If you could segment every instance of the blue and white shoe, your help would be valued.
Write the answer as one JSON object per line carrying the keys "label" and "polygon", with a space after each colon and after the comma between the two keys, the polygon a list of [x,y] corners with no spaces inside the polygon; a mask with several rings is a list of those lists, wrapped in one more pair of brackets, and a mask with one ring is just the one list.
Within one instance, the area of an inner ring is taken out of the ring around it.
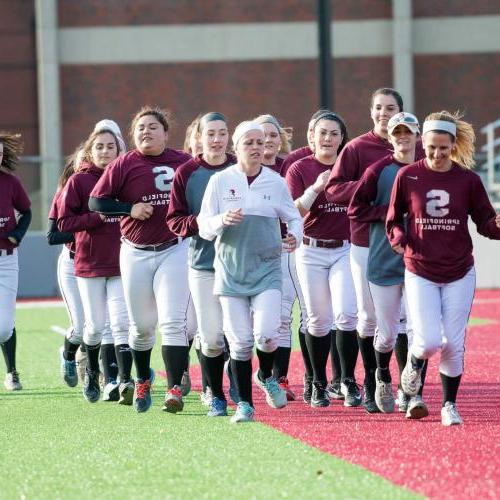
{"label": "blue and white shoe", "polygon": [[209,417],[216,417],[227,416],[227,404],[226,400],[221,399],[217,397],[213,397],[211,401],[207,415]]}
{"label": "blue and white shoe", "polygon": [[59,351],[60,355],[61,373],[64,380],[69,387],[73,387],[77,386],[78,382],[78,376],[76,366],[76,361],[69,361],[64,358],[64,346],[61,346]]}
{"label": "blue and white shoe", "polygon": [[82,389],[83,395],[85,399],[89,402],[94,403],[98,401],[100,397],[99,372],[90,372],[86,370],[84,382]]}
{"label": "blue and white shoe", "polygon": [[235,423],[254,422],[254,415],[255,411],[253,407],[249,403],[244,401],[240,401],[237,405],[236,413],[231,417],[230,422]]}
{"label": "blue and white shoe", "polygon": [[139,413],[148,411],[151,406],[152,402],[151,393],[151,385],[150,380],[141,380],[139,379],[135,381],[135,389],[133,403],[135,410]]}
{"label": "blue and white shoe", "polygon": [[263,381],[258,377],[258,370],[254,372],[253,377],[254,382],[263,390],[266,396],[266,401],[269,406],[276,409],[282,408],[287,405],[287,398],[286,393],[279,385],[278,381],[272,376]]}
{"label": "blue and white shoe", "polygon": [[226,361],[224,366],[224,370],[229,380],[229,395],[234,404],[238,404],[240,401],[240,399],[235,379],[231,369],[230,368],[230,359]]}
{"label": "blue and white shoe", "polygon": [[155,373],[154,369],[150,367],[150,379],[149,377],[150,385],[152,386],[155,380]]}
{"label": "blue and white shoe", "polygon": [[103,401],[114,402],[120,400],[120,395],[119,391],[120,385],[117,380],[110,380],[105,386],[103,390],[103,394],[102,399]]}

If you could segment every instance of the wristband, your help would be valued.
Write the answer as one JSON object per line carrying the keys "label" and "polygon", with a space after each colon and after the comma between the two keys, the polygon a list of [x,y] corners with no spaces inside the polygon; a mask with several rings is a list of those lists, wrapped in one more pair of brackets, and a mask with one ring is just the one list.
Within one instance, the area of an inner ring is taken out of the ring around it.
{"label": "wristband", "polygon": [[312,186],[308,187],[302,196],[298,198],[298,202],[299,202],[303,209],[309,211],[311,208],[319,193],[315,192]]}

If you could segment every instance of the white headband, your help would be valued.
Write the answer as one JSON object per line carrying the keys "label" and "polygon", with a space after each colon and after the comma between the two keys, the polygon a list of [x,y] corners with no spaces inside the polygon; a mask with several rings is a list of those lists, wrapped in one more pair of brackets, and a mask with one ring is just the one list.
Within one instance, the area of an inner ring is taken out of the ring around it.
{"label": "white headband", "polygon": [[122,135],[120,128],[116,122],[112,120],[108,119],[104,119],[95,124],[94,132],[98,132],[102,130],[109,130],[114,133],[118,140],[120,147],[122,153],[126,151],[126,146],[124,141]]}
{"label": "white headband", "polygon": [[259,131],[264,133],[263,128],[260,124],[253,121],[244,121],[239,124],[234,131],[232,138],[234,146],[236,146],[241,138],[250,131],[255,130]]}
{"label": "white headband", "polygon": [[429,120],[424,122],[423,127],[423,134],[430,131],[442,131],[447,132],[456,137],[456,124],[452,122],[448,121],[440,120]]}

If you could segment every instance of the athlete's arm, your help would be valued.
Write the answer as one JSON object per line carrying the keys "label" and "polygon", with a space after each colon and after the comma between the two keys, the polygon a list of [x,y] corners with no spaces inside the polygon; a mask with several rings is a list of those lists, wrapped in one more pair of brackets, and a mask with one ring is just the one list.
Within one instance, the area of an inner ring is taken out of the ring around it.
{"label": "athlete's arm", "polygon": [[342,205],[349,205],[352,197],[358,185],[359,178],[358,169],[358,158],[355,150],[347,144],[340,153],[332,169],[327,183],[325,187],[325,195],[328,201]]}
{"label": "athlete's arm", "polygon": [[64,232],[60,232],[57,227],[56,219],[50,218],[49,217],[47,227],[47,240],[49,245],[59,245],[67,243],[70,243],[74,241],[74,237],[73,233]]}
{"label": "athlete's arm", "polygon": [[[227,214],[220,213],[220,210],[217,189],[214,176],[209,181],[206,189],[204,195],[200,212],[198,219],[199,235],[203,238],[210,241],[214,240],[223,230],[225,225],[233,225],[232,220],[233,214],[225,213]],[[236,213],[233,217],[237,217]]]}
{"label": "athlete's arm", "polygon": [[198,234],[198,225],[196,215],[190,213],[189,206],[186,197],[186,187],[182,175],[182,169],[178,168],[171,185],[170,196],[168,211],[166,218],[166,222],[169,229],[178,236],[187,237]]}
{"label": "athlete's arm", "polygon": [[8,239],[15,245],[19,245],[25,234],[31,222],[32,216],[31,208],[20,213],[21,215],[17,223],[16,228],[7,235]]}
{"label": "athlete's arm", "polygon": [[386,221],[386,232],[392,248],[398,253],[402,253],[403,248],[407,245],[407,239],[404,224],[404,218],[408,209],[405,197],[404,189],[402,185],[402,181],[403,177],[400,175],[401,171],[397,176],[392,189]]}
{"label": "athlete's arm", "polygon": [[110,198],[101,198],[89,197],[89,208],[91,211],[100,213],[106,215],[117,215],[130,216],[133,204],[128,202],[123,202]]}
{"label": "athlete's arm", "polygon": [[500,239],[500,230],[498,224],[498,217],[493,207],[492,206],[485,189],[479,177],[474,175],[473,180],[473,184],[471,198],[471,217],[477,228],[479,234],[491,239]]}
{"label": "athlete's arm", "polygon": [[360,180],[349,205],[347,214],[350,219],[367,223],[384,221],[387,214],[388,205],[374,205],[373,203],[376,198],[377,194],[378,176],[372,170],[367,169]]}

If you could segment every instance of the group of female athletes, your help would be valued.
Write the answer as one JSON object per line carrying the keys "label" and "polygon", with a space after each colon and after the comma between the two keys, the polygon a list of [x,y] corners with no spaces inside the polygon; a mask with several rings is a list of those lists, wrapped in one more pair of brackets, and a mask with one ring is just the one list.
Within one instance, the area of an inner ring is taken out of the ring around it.
{"label": "group of female athletes", "polygon": [[[71,157],[62,175],[49,216],[48,243],[64,245],[58,263],[58,280],[72,322],[60,352],[64,382],[73,388],[78,382],[77,364],[84,366],[83,395],[89,402],[114,401],[145,413],[150,407],[154,372],[149,365],[158,325],[168,385],[162,410],[175,413],[184,409],[183,397],[190,391],[188,353],[194,340],[203,375],[202,399],[211,417],[228,415],[223,380],[224,371],[232,382],[228,393],[236,406],[231,423],[254,420],[252,384],[262,390],[271,408],[282,408],[297,397],[288,385],[292,307],[297,298],[301,309],[299,337],[304,367],[303,401],[314,407],[327,407],[337,398],[346,406],[363,406],[369,413],[401,411],[410,420],[429,415],[422,395],[428,359],[439,351],[443,398],[441,412],[443,426],[462,424],[456,403],[463,368],[465,332],[475,289],[472,243],[467,226],[469,214],[483,236],[500,240],[500,220],[491,205],[479,176],[474,173],[474,130],[460,116],[444,111],[430,114],[421,125],[415,115],[403,111],[403,100],[396,90],[382,87],[372,94],[370,110],[374,129],[350,141],[345,121],[331,110],[319,109],[308,122],[307,146],[290,152],[290,138],[275,117],[265,114],[235,126],[231,139],[227,117],[215,111],[200,116],[188,127],[184,152],[168,148],[169,116],[159,108],[143,107],[131,121],[131,139],[135,147],[128,151],[117,123],[103,119]],[[13,172],[19,150],[19,137],[6,134],[0,135],[3,156],[0,173],[0,339],[7,366],[6,389],[21,389],[15,363],[14,309],[17,290],[17,248],[30,222],[29,199]],[[390,362],[394,350],[399,372],[397,395],[393,391]],[[364,368],[363,396],[356,381],[355,369],[359,351]],[[251,372],[254,346],[259,368]],[[327,380],[327,361],[331,356],[332,378]]]}

